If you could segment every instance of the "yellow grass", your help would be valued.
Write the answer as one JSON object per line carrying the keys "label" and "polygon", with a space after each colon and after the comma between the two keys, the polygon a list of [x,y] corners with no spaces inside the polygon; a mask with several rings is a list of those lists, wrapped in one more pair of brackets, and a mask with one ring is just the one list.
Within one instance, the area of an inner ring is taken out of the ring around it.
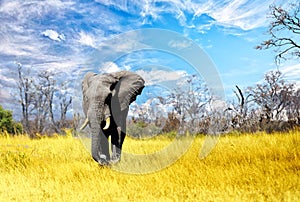
{"label": "yellow grass", "polygon": [[[24,136],[20,137],[13,137],[1,136],[0,141],[0,201],[273,201],[300,201],[300,133],[296,131],[285,134],[268,135],[261,133],[236,136],[232,135],[221,137],[218,144],[208,157],[203,160],[199,160],[199,151],[203,142],[204,137],[197,137],[186,154],[173,164],[166,168],[151,174],[137,175],[122,173],[110,168],[104,168],[97,165],[92,159],[80,140],[70,137],[43,138],[32,140]],[[124,145],[125,152],[148,153],[169,144],[171,140],[164,138],[158,138],[141,141],[126,138]]]}

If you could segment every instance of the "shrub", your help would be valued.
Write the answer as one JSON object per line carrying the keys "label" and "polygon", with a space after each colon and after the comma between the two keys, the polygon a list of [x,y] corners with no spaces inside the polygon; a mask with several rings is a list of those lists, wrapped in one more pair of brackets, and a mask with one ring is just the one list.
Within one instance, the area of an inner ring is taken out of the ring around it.
{"label": "shrub", "polygon": [[2,132],[6,131],[10,134],[18,134],[22,133],[22,126],[21,124],[14,121],[12,116],[12,112],[8,110],[5,110],[0,104],[0,131]]}
{"label": "shrub", "polygon": [[161,133],[161,129],[153,124],[149,124],[141,121],[138,122],[129,124],[127,127],[127,134],[132,137],[137,138],[146,138],[154,136],[160,133]]}

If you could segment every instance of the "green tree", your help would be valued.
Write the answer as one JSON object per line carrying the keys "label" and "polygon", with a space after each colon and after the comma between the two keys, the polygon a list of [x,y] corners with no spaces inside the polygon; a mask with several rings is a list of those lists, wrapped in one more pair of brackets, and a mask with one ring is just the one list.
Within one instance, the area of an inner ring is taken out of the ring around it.
{"label": "green tree", "polygon": [[0,131],[6,131],[10,134],[20,134],[22,131],[22,125],[20,123],[16,123],[13,119],[12,114],[12,112],[8,110],[5,110],[0,104]]}

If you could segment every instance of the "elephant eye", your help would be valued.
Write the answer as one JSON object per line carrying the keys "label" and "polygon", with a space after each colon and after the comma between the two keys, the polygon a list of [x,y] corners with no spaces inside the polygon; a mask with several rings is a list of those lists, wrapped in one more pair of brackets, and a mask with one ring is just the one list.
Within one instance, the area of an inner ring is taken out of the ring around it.
{"label": "elephant eye", "polygon": [[83,100],[87,101],[88,99],[86,95],[83,95]]}
{"label": "elephant eye", "polygon": [[117,84],[117,82],[116,82],[112,84],[111,83],[110,90],[111,91],[113,91],[115,88]]}

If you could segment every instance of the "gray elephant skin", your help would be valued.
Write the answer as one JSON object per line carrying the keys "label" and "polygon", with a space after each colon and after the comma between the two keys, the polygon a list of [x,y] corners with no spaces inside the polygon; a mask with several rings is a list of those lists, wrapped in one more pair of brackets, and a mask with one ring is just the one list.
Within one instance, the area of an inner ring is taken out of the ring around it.
{"label": "gray elephant skin", "polygon": [[[121,157],[122,145],[126,135],[126,120],[129,110],[129,106],[143,90],[145,81],[140,75],[127,71],[120,71],[120,72],[101,74],[96,74],[92,72],[86,73],[82,82],[82,87],[83,99],[82,106],[86,119],[81,129],[82,131],[88,124],[90,128],[92,138],[91,151],[93,159],[101,165],[107,165],[110,163],[116,163],[120,161]],[[108,137],[110,136],[111,142],[111,155],[110,157]]]}

